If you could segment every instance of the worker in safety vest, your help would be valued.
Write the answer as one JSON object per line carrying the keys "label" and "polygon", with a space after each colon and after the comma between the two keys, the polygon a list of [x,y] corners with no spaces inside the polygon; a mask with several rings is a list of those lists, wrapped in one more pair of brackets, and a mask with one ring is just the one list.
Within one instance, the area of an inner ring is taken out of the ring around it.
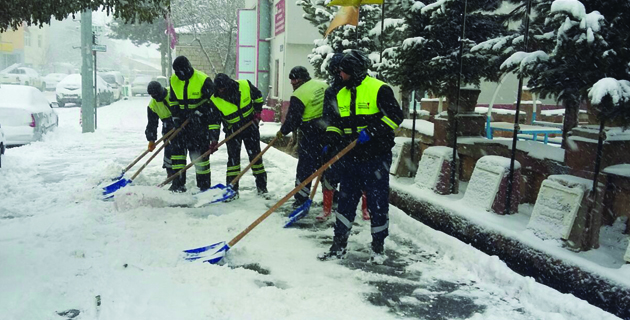
{"label": "worker in safety vest", "polygon": [[388,215],[389,201],[389,172],[392,160],[391,148],[395,145],[394,132],[403,120],[403,114],[391,88],[383,82],[367,75],[369,60],[366,54],[358,50],[350,50],[342,59],[339,66],[343,84],[336,97],[338,114],[332,118],[326,130],[338,135],[338,142],[324,147],[326,154],[335,155],[327,149],[339,150],[356,139],[359,144],[341,159],[343,170],[338,171],[340,180],[339,200],[335,221],[333,243],[330,250],[318,256],[322,260],[345,257],[348,239],[356,213],[356,209],[363,190],[367,193],[367,204],[371,217],[371,231],[372,237],[370,263],[382,264],[386,258],[384,251],[384,241],[388,234],[389,219]]}
{"label": "worker in safety vest", "polygon": [[[245,146],[250,162],[261,152],[260,143],[260,135],[258,126],[261,119],[263,101],[262,92],[247,80],[234,80],[225,74],[219,73],[215,79],[215,92],[211,98],[212,104],[216,111],[211,114],[215,116],[211,120],[211,138],[216,139],[219,135],[220,122],[222,124],[226,137],[253,120],[255,124],[250,126],[227,142],[228,156],[226,178],[227,185],[241,172],[240,160],[241,156],[241,144]],[[251,169],[256,181],[257,193],[261,195],[267,193],[267,177],[263,162],[262,157],[252,165]],[[237,182],[232,188],[237,192],[237,199],[239,186]]]}
{"label": "worker in safety vest", "polygon": [[[340,75],[339,65],[344,55],[343,53],[334,53],[328,60],[328,64],[326,68],[329,76],[329,86],[325,92],[322,120],[327,124],[331,122],[331,118],[338,115],[336,95],[343,86],[342,79]],[[338,199],[338,193],[337,189],[339,182],[338,171],[343,169],[340,163],[335,163],[325,171],[322,180],[323,202],[323,212],[315,218],[319,221],[326,221],[332,213],[333,205],[337,203]],[[342,145],[339,143],[339,135],[332,131],[325,134],[323,140],[324,145]],[[363,220],[371,220],[367,206],[366,193],[363,191],[361,208]]]}
{"label": "worker in safety vest", "polygon": [[[296,132],[299,138],[298,147],[298,164],[297,164],[295,185],[298,186],[304,180],[314,173],[322,165],[322,156],[321,151],[323,146],[321,140],[326,131],[326,125],[322,122],[323,103],[325,90],[329,87],[326,83],[322,81],[311,79],[307,69],[302,66],[296,66],[289,72],[289,78],[294,90],[293,94],[290,99],[290,104],[283,124],[277,133],[277,137],[280,138],[292,132]],[[306,202],[309,198],[311,183],[309,183],[298,192],[294,196],[293,208],[297,208]]]}
{"label": "worker in safety vest", "polygon": [[[153,152],[156,146],[155,142],[157,138],[157,128],[160,119],[162,122],[162,136],[175,127],[174,126],[171,110],[173,107],[177,107],[177,103],[171,103],[168,94],[168,89],[161,86],[160,82],[152,81],[148,85],[147,92],[152,98],[147,109],[147,117],[148,121],[145,131],[145,135],[148,141],[148,150]],[[163,166],[166,170],[168,178],[176,172],[172,167],[171,155],[172,155],[172,144],[166,144],[164,148]]]}
{"label": "worker in safety vest", "polygon": [[[185,56],[178,56],[173,63],[174,74],[170,80],[170,100],[178,103],[178,107],[173,109],[173,117],[175,125],[178,126],[186,120],[190,119],[189,123],[173,141],[173,149],[171,157],[172,168],[177,171],[186,166],[186,155],[188,151],[191,161],[198,158],[210,148],[214,153],[216,149],[218,137],[211,139],[210,130],[210,121],[212,109],[210,99],[214,91],[214,85],[211,78],[202,72],[194,69]],[[211,176],[209,156],[206,156],[195,164],[197,187],[203,192],[211,187]],[[184,173],[174,180],[170,190],[177,192],[185,192],[186,173]]]}

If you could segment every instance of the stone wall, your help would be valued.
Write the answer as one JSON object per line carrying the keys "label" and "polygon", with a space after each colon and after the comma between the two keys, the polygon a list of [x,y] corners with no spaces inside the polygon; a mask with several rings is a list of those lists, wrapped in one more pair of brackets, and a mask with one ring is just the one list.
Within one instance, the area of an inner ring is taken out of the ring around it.
{"label": "stone wall", "polygon": [[[194,68],[205,73],[210,76],[214,79],[216,75],[210,63],[203,52],[200,47],[196,46],[177,46],[177,56],[186,56],[189,60]],[[222,65],[219,61],[215,61],[216,73],[223,73]]]}

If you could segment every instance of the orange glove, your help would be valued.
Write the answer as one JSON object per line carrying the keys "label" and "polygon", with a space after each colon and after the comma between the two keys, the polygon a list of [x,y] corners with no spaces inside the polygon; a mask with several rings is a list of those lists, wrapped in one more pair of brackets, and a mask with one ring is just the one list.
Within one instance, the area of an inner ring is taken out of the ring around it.
{"label": "orange glove", "polygon": [[216,141],[211,141],[210,145],[209,146],[210,154],[211,154],[215,153],[218,149],[218,142]]}
{"label": "orange glove", "polygon": [[147,149],[151,152],[155,150],[156,145],[155,141],[149,141]]}

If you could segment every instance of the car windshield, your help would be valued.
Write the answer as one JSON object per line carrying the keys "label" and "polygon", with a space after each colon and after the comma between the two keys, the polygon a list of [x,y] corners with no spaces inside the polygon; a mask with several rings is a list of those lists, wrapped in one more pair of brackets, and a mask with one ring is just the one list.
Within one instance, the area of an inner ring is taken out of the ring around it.
{"label": "car windshield", "polygon": [[107,82],[111,84],[115,84],[116,83],[116,79],[114,75],[108,74],[101,74],[100,76]]}
{"label": "car windshield", "polygon": [[134,79],[133,83],[147,83],[151,81],[151,77],[145,76],[139,76]]}

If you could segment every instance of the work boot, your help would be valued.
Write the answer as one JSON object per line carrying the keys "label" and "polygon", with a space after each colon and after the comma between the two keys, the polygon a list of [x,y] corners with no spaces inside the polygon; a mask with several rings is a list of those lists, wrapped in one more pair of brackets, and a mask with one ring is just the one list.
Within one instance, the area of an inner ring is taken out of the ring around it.
{"label": "work boot", "polygon": [[380,242],[372,242],[372,245],[370,257],[368,261],[370,263],[380,265],[385,264],[383,263],[387,260],[387,256],[384,253],[384,244]]}
{"label": "work boot", "polygon": [[341,259],[345,258],[347,252],[346,248],[347,244],[347,239],[341,240],[334,239],[331,248],[326,252],[322,253],[318,255],[318,259],[322,261],[334,260]]}
{"label": "work boot", "polygon": [[363,192],[362,197],[362,219],[365,221],[369,221],[370,219],[370,215],[368,210],[367,201],[367,197],[365,192]]}
{"label": "work boot", "polygon": [[174,182],[168,190],[175,193],[185,193],[187,191],[185,186],[178,186]]}
{"label": "work boot", "polygon": [[332,210],[334,194],[334,190],[323,190],[323,210],[322,214],[317,216],[316,218],[317,220],[322,222],[327,220],[331,214]]}
{"label": "work boot", "polygon": [[268,193],[268,191],[266,187],[258,187],[257,190],[257,194],[259,195],[263,195]]}

